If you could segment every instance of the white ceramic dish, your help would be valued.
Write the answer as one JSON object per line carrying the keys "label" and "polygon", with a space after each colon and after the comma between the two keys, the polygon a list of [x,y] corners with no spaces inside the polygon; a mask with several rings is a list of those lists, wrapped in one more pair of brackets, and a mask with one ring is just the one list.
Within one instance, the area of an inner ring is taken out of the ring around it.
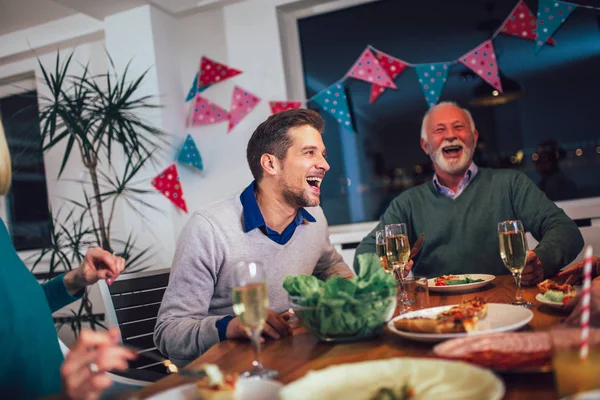
{"label": "white ceramic dish", "polygon": [[495,275],[483,274],[462,274],[457,276],[461,279],[465,279],[465,276],[468,275],[473,279],[483,279],[483,282],[478,282],[458,285],[440,286],[435,286],[435,278],[428,279],[428,287],[431,292],[450,293],[456,293],[474,290],[482,287],[486,285],[495,279]]}
{"label": "white ceramic dish", "polygon": [[530,310],[522,307],[506,304],[489,303],[486,316],[478,322],[475,332],[467,333],[433,334],[423,333],[415,333],[403,331],[396,329],[393,322],[398,319],[417,317],[434,318],[438,313],[453,307],[452,305],[436,307],[406,313],[394,318],[388,322],[388,328],[394,333],[402,337],[423,342],[439,342],[445,340],[464,337],[471,335],[476,335],[503,332],[514,331],[524,326],[531,321],[534,313]]}

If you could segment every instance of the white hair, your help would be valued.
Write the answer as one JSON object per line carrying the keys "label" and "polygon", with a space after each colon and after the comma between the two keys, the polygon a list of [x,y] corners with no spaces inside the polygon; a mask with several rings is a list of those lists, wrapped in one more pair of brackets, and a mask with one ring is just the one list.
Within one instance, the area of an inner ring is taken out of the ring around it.
{"label": "white hair", "polygon": [[460,107],[456,102],[444,101],[446,102],[441,102],[434,106],[429,109],[425,114],[422,121],[421,138],[427,142],[427,138],[426,134],[427,134],[426,128],[428,120],[432,112],[440,107],[451,106],[458,108],[464,112],[467,118],[471,128],[471,133],[475,132],[475,126],[474,121],[470,112],[466,109]]}
{"label": "white hair", "polygon": [[10,187],[11,179],[11,160],[7,143],[3,127],[1,120],[0,121],[0,195],[5,195],[8,191]]}

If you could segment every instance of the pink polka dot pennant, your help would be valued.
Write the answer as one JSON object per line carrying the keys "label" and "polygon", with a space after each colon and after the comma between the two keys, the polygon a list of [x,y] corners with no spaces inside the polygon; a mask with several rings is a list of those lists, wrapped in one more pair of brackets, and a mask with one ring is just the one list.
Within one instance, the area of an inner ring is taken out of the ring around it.
{"label": "pink polka dot pennant", "polygon": [[229,120],[228,133],[244,118],[253,110],[260,101],[260,98],[244,89],[236,85],[233,92],[232,97],[231,106],[229,112]]}
{"label": "pink polka dot pennant", "polygon": [[416,65],[415,67],[419,81],[429,107],[435,106],[439,101],[441,93],[445,84],[450,65],[449,63],[437,63],[433,64],[424,64]]}
{"label": "pink polka dot pennant", "polygon": [[242,71],[229,67],[228,66],[215,61],[207,57],[202,57],[200,65],[198,88],[209,85],[214,83],[218,83],[229,78],[233,77],[242,73]]}
{"label": "pink polka dot pennant", "polygon": [[[387,73],[390,77],[392,81],[406,69],[407,65],[406,63],[385,53],[378,50],[374,50],[374,54],[380,65]],[[386,87],[374,83],[372,86],[370,96],[370,103],[373,103],[386,89]]]}
{"label": "pink polka dot pennant", "polygon": [[384,87],[396,89],[396,86],[384,68],[379,63],[369,48],[366,48],[359,58],[348,72],[346,76],[382,86]]}
{"label": "pink polka dot pennant", "polygon": [[494,88],[501,92],[502,92],[502,88],[499,76],[497,62],[493,45],[491,40],[489,40],[484,42],[479,46],[461,57],[460,57],[459,61],[472,70],[480,77],[490,84]]}
{"label": "pink polka dot pennant", "polygon": [[205,98],[197,94],[192,114],[192,125],[202,125],[218,123],[227,120],[229,115],[227,111],[219,106],[211,102]]}
{"label": "pink polka dot pennant", "polygon": [[345,89],[343,83],[339,81],[327,88],[323,90],[311,99],[320,106],[325,111],[334,117],[341,126],[353,131],[352,119],[349,110]]}
{"label": "pink polka dot pennant", "polygon": [[277,114],[277,113],[293,109],[298,109],[302,107],[302,102],[298,101],[270,101],[269,104],[272,114]]}
{"label": "pink polka dot pennant", "polygon": [[[536,27],[537,25],[537,20],[535,16],[524,1],[521,0],[513,10],[500,30],[500,33],[511,35],[525,39],[531,40],[535,40],[537,33]],[[549,37],[547,43],[555,46],[556,42],[553,38]]]}
{"label": "pink polka dot pennant", "polygon": [[151,184],[174,204],[185,212],[188,213],[186,203],[183,197],[183,193],[179,175],[177,169],[176,164],[172,164],[159,174],[152,179]]}
{"label": "pink polka dot pennant", "polygon": [[538,12],[537,16],[538,24],[535,53],[538,54],[544,46],[550,36],[553,35],[571,13],[577,8],[576,4],[561,1],[547,0],[539,0],[538,5]]}

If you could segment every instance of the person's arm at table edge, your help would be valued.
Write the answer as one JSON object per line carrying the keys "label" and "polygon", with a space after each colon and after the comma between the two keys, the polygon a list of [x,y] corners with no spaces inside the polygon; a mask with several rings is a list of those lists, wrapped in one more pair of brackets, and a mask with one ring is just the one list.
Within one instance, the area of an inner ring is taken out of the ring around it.
{"label": "person's arm at table edge", "polygon": [[514,194],[515,211],[519,219],[523,221],[525,229],[530,232],[539,243],[534,250],[541,263],[545,277],[553,276],[562,268],[573,260],[582,249],[584,244],[582,235],[575,223],[559,208],[526,176],[519,172],[514,181],[512,189]]}

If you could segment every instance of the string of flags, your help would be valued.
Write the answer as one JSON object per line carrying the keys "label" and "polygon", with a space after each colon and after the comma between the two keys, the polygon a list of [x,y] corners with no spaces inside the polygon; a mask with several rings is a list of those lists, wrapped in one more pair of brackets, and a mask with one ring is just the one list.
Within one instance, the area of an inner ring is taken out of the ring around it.
{"label": "string of flags", "polygon": [[[537,15],[533,13],[523,0],[519,0],[506,18],[492,36],[457,59],[445,62],[418,64],[412,64],[388,54],[370,45],[366,47],[344,76],[309,99],[299,100],[277,100],[268,102],[272,114],[299,108],[312,101],[337,120],[340,126],[350,131],[354,131],[353,119],[348,105],[345,84],[346,79],[356,79],[371,84],[369,102],[373,103],[388,90],[398,90],[394,81],[409,68],[414,68],[428,106],[432,107],[439,102],[450,68],[459,63],[470,69],[498,92],[503,92],[493,41],[499,34],[507,35],[534,41],[534,53],[539,54],[546,45],[556,46],[557,42],[552,37],[576,8],[600,10],[600,7],[589,6],[554,0],[538,0]],[[207,125],[228,121],[228,134],[260,103],[260,97],[237,85],[233,89],[229,111],[200,94],[214,85],[243,73],[239,70],[203,56],[185,100],[187,102],[193,101],[187,125]],[[185,213],[187,209],[177,167],[174,162],[152,180],[152,185]],[[203,172],[202,157],[192,137],[189,132],[175,160]]]}
{"label": "string of flags", "polygon": [[[339,124],[352,130],[352,117],[349,111],[345,111],[347,118],[340,118],[340,111],[349,109],[345,92],[345,81],[350,78],[364,81],[371,84],[370,103],[374,103],[387,89],[397,90],[394,80],[408,68],[414,68],[428,106],[432,107],[439,102],[450,68],[459,63],[470,69],[497,91],[502,93],[499,71],[493,41],[499,33],[535,41],[534,51],[537,55],[548,44],[553,46],[557,44],[552,36],[576,8],[584,8],[600,10],[600,8],[553,0],[539,0],[537,18],[523,0],[519,0],[498,29],[491,37],[457,59],[448,62],[425,64],[412,64],[388,54],[370,45],[366,47],[344,77],[309,99],[301,100],[269,101],[273,113],[292,108],[299,108],[304,104],[312,101],[316,103],[325,111],[335,117]],[[339,103],[337,108],[330,106],[335,99]]]}

